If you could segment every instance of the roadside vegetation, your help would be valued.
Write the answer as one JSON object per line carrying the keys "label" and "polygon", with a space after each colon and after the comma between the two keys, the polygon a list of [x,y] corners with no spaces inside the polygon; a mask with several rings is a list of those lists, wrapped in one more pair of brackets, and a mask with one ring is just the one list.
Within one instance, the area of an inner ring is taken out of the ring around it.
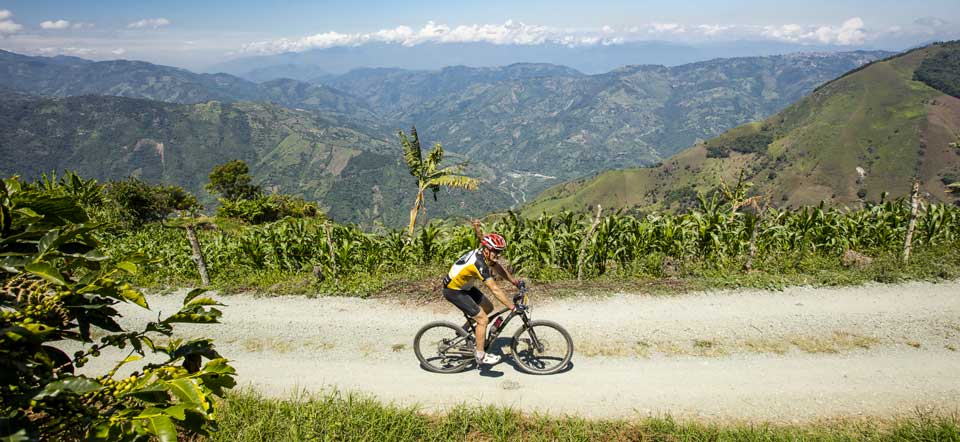
{"label": "roadside vegetation", "polygon": [[[0,434],[10,440],[140,440],[152,437],[173,441],[178,435],[209,440],[375,439],[380,440],[540,440],[716,440],[895,440],[957,440],[957,418],[924,416],[883,424],[819,425],[800,427],[688,424],[665,419],[608,421],[532,416],[500,408],[455,408],[442,417],[334,393],[296,401],[266,400],[246,393],[219,400],[233,384],[234,371],[206,339],[185,342],[169,339],[177,322],[212,323],[219,319],[218,303],[195,289],[185,297],[181,311],[145,325],[143,331],[120,329],[112,305],[121,302],[149,305],[137,287],[198,286],[199,254],[209,266],[213,288],[314,294],[401,295],[412,291],[434,293],[433,281],[460,252],[476,245],[473,229],[463,224],[434,222],[423,226],[411,237],[403,230],[364,231],[357,226],[337,224],[317,213],[295,212],[259,225],[256,218],[197,218],[197,200],[176,186],[156,186],[133,180],[103,184],[69,173],[28,184],[15,177],[2,182],[2,329],[1,339],[3,403]],[[699,196],[699,207],[684,214],[573,214],[524,218],[511,213],[487,220],[486,230],[499,231],[510,239],[507,256],[518,274],[558,289],[581,290],[581,282],[622,288],[650,284],[667,289],[705,284],[749,285],[804,281],[846,283],[895,278],[955,278],[959,276],[960,207],[918,204],[914,217],[906,200],[884,201],[854,211],[808,207],[792,211],[760,207],[746,182]],[[130,355],[105,374],[76,375],[74,371],[111,346],[131,349]],[[160,353],[164,361],[117,380],[117,369],[149,353]],[[86,349],[71,356],[49,344],[65,340],[78,340]],[[904,244],[913,219],[912,257],[906,260]],[[233,184],[247,182],[246,171],[236,166]],[[707,352],[718,344],[704,341],[698,348]],[[259,192],[246,192],[246,201],[262,197]]]}
{"label": "roadside vegetation", "polygon": [[[176,441],[178,434],[206,434],[215,429],[215,399],[234,385],[234,369],[215,350],[210,339],[170,339],[177,323],[208,324],[218,322],[220,304],[199,289],[189,293],[176,313],[144,324],[141,330],[124,329],[118,321],[120,315],[114,305],[127,302],[149,309],[146,296],[127,282],[149,258],[139,253],[109,256],[103,253],[104,225],[91,220],[81,203],[103,207],[102,189],[71,174],[59,180],[49,178],[38,183],[24,183],[15,178],[0,181],[0,441],[138,441],[156,438],[161,441]],[[105,373],[79,373],[79,369],[105,351],[130,348],[126,356]],[[122,366],[147,356],[159,357],[123,379],[116,375]],[[108,194],[130,196],[141,186],[132,182],[120,182],[103,191]],[[168,187],[155,188],[164,202],[179,201]],[[63,344],[73,342],[79,350],[69,356],[63,349]]]}
{"label": "roadside vegetation", "polygon": [[[483,230],[501,232],[509,241],[505,256],[516,273],[556,294],[582,292],[584,281],[601,288],[663,292],[740,287],[778,288],[788,285],[847,285],[872,281],[891,282],[914,279],[934,280],[960,278],[960,207],[919,202],[910,260],[904,261],[904,243],[911,215],[909,201],[885,199],[855,211],[811,206],[793,210],[758,207],[755,199],[747,198],[747,182],[734,188],[699,196],[699,206],[684,214],[637,214],[613,213],[596,217],[574,213],[525,218],[512,213],[487,220]],[[456,256],[477,245],[474,233],[466,223],[433,222],[418,229],[410,240],[404,230],[365,231],[354,225],[337,224],[320,217],[288,218],[255,226],[234,220],[205,219],[208,228],[197,232],[214,287],[228,291],[375,296],[428,295],[436,291],[436,281]],[[112,254],[120,255],[140,251],[156,258],[135,280],[142,286],[157,289],[195,284],[198,278],[187,238],[179,231],[154,223],[135,230],[116,231],[105,242]]]}
{"label": "roadside vegetation", "polygon": [[282,400],[268,400],[248,391],[231,395],[220,415],[220,430],[209,438],[199,438],[195,441],[228,441],[232,442],[329,440],[432,441],[720,441],[960,441],[960,419],[956,416],[918,412],[914,416],[885,421],[847,420],[798,425],[774,424],[718,424],[676,420],[669,417],[657,417],[615,420],[593,420],[575,417],[554,417],[523,413],[507,408],[458,406],[446,411],[442,416],[421,413],[417,408],[385,405],[375,399],[360,395],[333,393]]}

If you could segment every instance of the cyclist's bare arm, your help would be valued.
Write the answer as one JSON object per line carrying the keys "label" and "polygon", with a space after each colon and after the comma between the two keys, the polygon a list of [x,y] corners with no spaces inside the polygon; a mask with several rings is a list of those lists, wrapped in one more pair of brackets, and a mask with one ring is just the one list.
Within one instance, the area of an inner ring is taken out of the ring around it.
{"label": "cyclist's bare arm", "polygon": [[472,226],[478,242],[482,240],[483,235],[480,227],[481,223],[480,221],[475,219],[475,220],[471,221]]}
{"label": "cyclist's bare arm", "polygon": [[515,286],[519,288],[519,280],[513,277],[513,276],[508,269],[497,261],[493,261],[491,264],[492,269],[510,282]]}
{"label": "cyclist's bare arm", "polygon": [[496,298],[504,305],[513,310],[515,307],[513,303],[502,289],[498,286],[496,282],[493,278],[489,278],[485,283],[487,287],[491,290]]}

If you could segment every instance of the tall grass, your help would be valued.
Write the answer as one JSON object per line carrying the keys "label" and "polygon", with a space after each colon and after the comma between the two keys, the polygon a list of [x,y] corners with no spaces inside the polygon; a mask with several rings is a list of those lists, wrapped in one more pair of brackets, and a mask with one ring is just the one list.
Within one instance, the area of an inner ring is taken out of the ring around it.
{"label": "tall grass", "polygon": [[522,413],[508,408],[457,406],[440,415],[423,414],[415,408],[385,405],[369,397],[351,394],[304,395],[288,400],[265,399],[255,393],[243,392],[229,396],[221,410],[219,420],[220,430],[207,441],[251,442],[261,441],[463,441],[825,441],[960,441],[960,422],[957,417],[918,413],[913,417],[882,421],[854,420],[802,425],[752,424],[716,424],[678,421],[669,417],[611,420],[590,420],[577,417],[556,417]]}

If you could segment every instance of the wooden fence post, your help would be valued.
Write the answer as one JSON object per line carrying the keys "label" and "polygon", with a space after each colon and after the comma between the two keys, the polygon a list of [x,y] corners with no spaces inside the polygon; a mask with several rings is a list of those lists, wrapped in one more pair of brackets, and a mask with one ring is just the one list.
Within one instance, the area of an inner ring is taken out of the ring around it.
{"label": "wooden fence post", "polygon": [[602,208],[599,204],[597,207],[597,212],[594,221],[582,242],[580,248],[578,255],[578,264],[577,279],[579,283],[582,279],[583,268],[584,262],[584,258],[586,247],[599,223],[601,218]]}
{"label": "wooden fence post", "polygon": [[906,234],[903,252],[903,260],[906,264],[910,257],[912,246],[912,238],[916,225],[916,220],[919,208],[919,188],[920,184],[919,180],[915,180],[913,184],[911,195],[911,212]]}
{"label": "wooden fence post", "polygon": [[205,261],[200,244],[195,231],[193,224],[187,224],[185,228],[189,242],[191,246],[193,254],[192,254],[191,258],[197,266],[201,279],[202,286],[208,286],[210,283],[210,279]]}

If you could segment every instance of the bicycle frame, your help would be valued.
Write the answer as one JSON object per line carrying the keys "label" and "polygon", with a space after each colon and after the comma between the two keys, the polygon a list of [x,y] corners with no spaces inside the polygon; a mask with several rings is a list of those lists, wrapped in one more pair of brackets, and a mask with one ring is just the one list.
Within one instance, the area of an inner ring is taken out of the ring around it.
{"label": "bicycle frame", "polygon": [[[521,310],[519,313],[506,308],[504,308],[496,312],[488,315],[488,321],[487,332],[485,340],[484,351],[488,351],[492,344],[513,318],[520,316],[525,326],[530,320],[526,310]],[[463,327],[471,336],[475,334],[476,328],[475,322],[472,317],[467,317],[467,322]],[[496,318],[509,312],[497,330],[491,330],[491,326]],[[534,344],[542,352],[542,346],[536,336],[532,329],[530,329],[530,334]],[[522,298],[524,306],[525,305],[526,297],[524,290],[519,295],[515,297],[515,303]]]}

